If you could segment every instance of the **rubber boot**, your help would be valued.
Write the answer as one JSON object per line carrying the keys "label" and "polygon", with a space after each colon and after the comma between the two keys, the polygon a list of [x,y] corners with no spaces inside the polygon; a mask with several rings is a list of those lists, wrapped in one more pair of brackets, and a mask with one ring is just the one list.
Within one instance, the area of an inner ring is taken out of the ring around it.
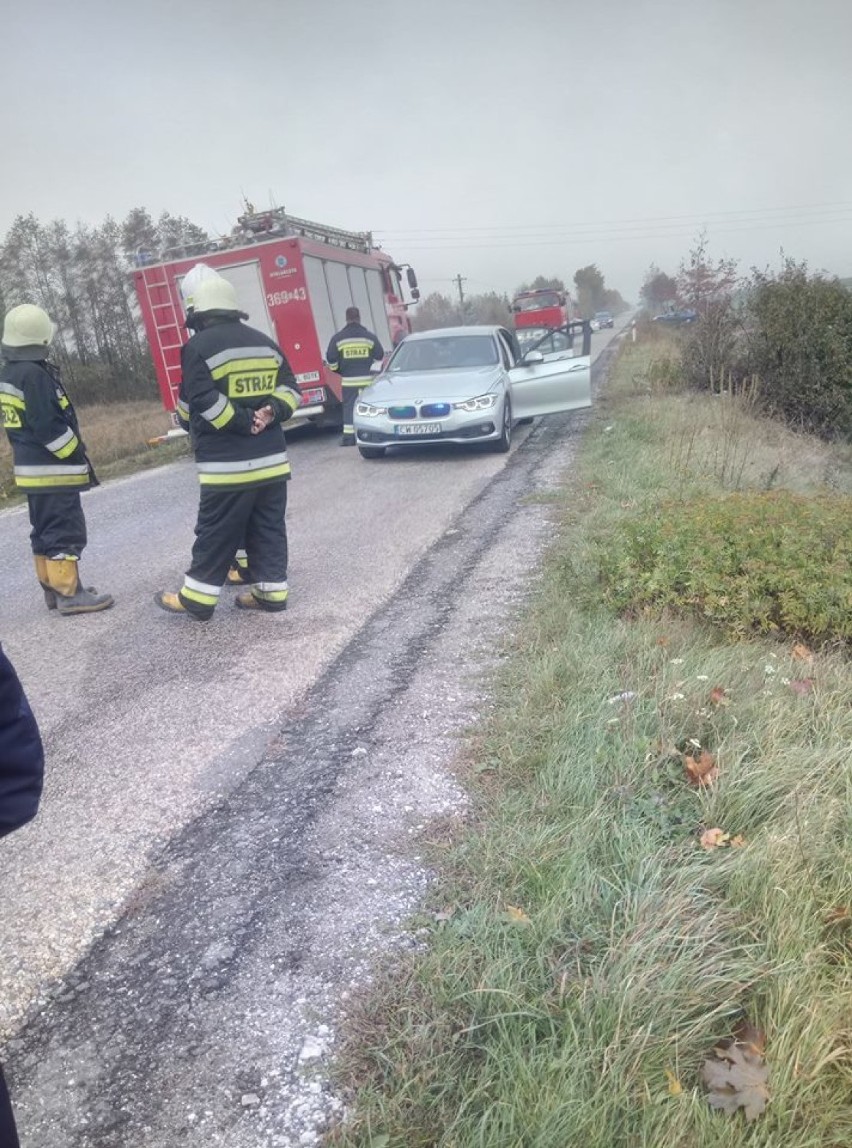
{"label": "rubber boot", "polygon": [[108,594],[97,594],[79,584],[77,561],[72,559],[45,559],[49,586],[55,595],[58,611],[63,616],[104,611],[114,605],[114,598]]}
{"label": "rubber boot", "polygon": [[213,610],[188,609],[178,592],[159,591],[154,594],[154,601],[160,608],[169,613],[182,615],[196,621],[203,622],[208,621],[212,618]]}
{"label": "rubber boot", "polygon": [[287,600],[286,596],[281,600],[270,601],[262,596],[262,592],[253,591],[237,595],[235,602],[236,607],[240,609],[274,613],[281,612],[287,609]]}
{"label": "rubber boot", "polygon": [[[48,577],[47,558],[42,555],[34,555],[34,560],[37,576],[43,591],[45,602],[47,609],[51,611],[57,609],[57,597],[56,593],[49,585]],[[97,594],[96,588],[92,587],[85,588],[92,594]]]}

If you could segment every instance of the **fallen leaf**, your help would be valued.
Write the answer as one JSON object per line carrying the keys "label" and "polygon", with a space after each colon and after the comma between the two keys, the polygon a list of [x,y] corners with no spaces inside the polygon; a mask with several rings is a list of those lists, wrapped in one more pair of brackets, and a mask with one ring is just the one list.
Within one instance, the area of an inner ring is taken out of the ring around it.
{"label": "fallen leaf", "polygon": [[741,835],[736,835],[730,839],[730,843],[731,847],[735,848],[739,848],[745,846],[746,842],[745,838]]}
{"label": "fallen leaf", "polygon": [[814,680],[808,676],[808,678],[791,680],[789,684],[790,689],[794,691],[799,696],[805,696],[813,692],[814,686]]}
{"label": "fallen leaf", "polygon": [[764,1055],[766,1044],[766,1035],[760,1028],[744,1017],[734,1029],[735,1042],[760,1056]]}
{"label": "fallen leaf", "polygon": [[699,752],[683,754],[683,758],[687,779],[691,784],[699,786],[706,786],[711,784],[718,778],[719,770],[712,755],[706,749]]}
{"label": "fallen leaf", "polygon": [[709,699],[710,703],[715,706],[726,706],[730,704],[730,699],[725,688],[721,686],[715,686],[710,692]]}
{"label": "fallen leaf", "polygon": [[700,1074],[708,1090],[708,1100],[711,1107],[733,1115],[741,1107],[748,1122],[755,1120],[765,1109],[769,1096],[767,1085],[769,1073],[761,1054],[747,1046],[731,1043],[728,1047],[721,1046],[713,1049],[716,1059],[706,1059]]}
{"label": "fallen leaf", "polygon": [[515,906],[507,905],[506,909],[502,916],[505,922],[517,924],[528,925],[532,922],[530,918],[521,908]]}
{"label": "fallen leaf", "polygon": [[656,642],[657,646],[661,647],[664,649],[668,647],[669,643],[669,639],[665,636],[661,636]]}
{"label": "fallen leaf", "polygon": [[678,1096],[682,1094],[683,1088],[680,1082],[672,1071],[666,1068],[665,1073],[668,1084],[668,1091],[671,1096]]}
{"label": "fallen leaf", "polygon": [[812,665],[814,658],[813,652],[807,646],[802,643],[796,643],[792,648],[792,655],[794,659],[802,661]]}
{"label": "fallen leaf", "polygon": [[704,849],[709,851],[725,845],[729,843],[729,834],[719,827],[704,830],[699,839],[701,845]]}

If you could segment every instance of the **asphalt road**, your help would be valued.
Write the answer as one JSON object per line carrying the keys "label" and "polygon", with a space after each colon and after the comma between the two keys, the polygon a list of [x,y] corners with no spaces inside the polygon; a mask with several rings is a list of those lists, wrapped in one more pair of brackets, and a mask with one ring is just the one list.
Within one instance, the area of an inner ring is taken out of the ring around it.
{"label": "asphalt road", "polygon": [[[84,563],[85,582],[110,590],[118,600],[114,610],[93,617],[61,618],[43,608],[28,556],[26,514],[0,514],[0,576],[3,578],[2,639],[29,692],[47,744],[48,782],[40,817],[0,849],[0,1037],[25,1029],[12,1041],[13,1080],[28,1119],[24,1145],[314,1144],[316,1120],[333,1112],[334,1099],[319,1084],[311,1092],[296,1069],[323,1056],[332,1039],[323,1016],[329,985],[352,981],[386,943],[388,920],[401,919],[421,895],[425,875],[386,842],[407,818],[411,833],[426,819],[462,808],[464,799],[439,766],[453,756],[452,732],[471,720],[483,703],[464,665],[472,657],[473,678],[506,624],[548,534],[542,507],[526,507],[523,498],[568,465],[582,416],[556,417],[521,435],[509,458],[476,450],[424,450],[367,463],[334,440],[306,434],[290,441],[294,478],[290,485],[291,606],[283,616],[242,615],[225,595],[216,617],[207,627],[167,616],[153,605],[156,588],[177,587],[192,541],[197,479],[189,462],[115,482],[84,496],[91,541]],[[194,1070],[196,1049],[208,1046],[200,1034],[233,1029],[227,1056],[220,1048],[203,1072]],[[219,1056],[228,1062],[221,1096],[211,1085]],[[398,757],[373,770],[382,739]],[[594,335],[593,350],[602,351],[617,331]],[[281,1035],[280,1010],[294,1018],[287,1035]],[[268,1015],[280,1015],[271,1049]],[[309,962],[313,988],[297,981]]]}

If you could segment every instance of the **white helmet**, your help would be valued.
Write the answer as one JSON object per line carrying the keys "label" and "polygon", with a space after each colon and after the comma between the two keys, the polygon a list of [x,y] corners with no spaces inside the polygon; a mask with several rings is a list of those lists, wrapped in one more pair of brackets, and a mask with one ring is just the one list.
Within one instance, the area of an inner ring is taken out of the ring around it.
{"label": "white helmet", "polygon": [[214,270],[203,262],[194,265],[180,283],[180,289],[185,310],[194,309],[194,296],[199,285],[203,280],[218,276]]}
{"label": "white helmet", "polygon": [[220,275],[203,278],[196,287],[193,294],[193,307],[195,315],[212,311],[239,312],[239,305],[235,289],[229,281]]}
{"label": "white helmet", "polygon": [[40,307],[30,304],[22,304],[11,309],[6,315],[3,329],[2,344],[11,347],[49,346],[53,339],[56,328],[46,312]]}

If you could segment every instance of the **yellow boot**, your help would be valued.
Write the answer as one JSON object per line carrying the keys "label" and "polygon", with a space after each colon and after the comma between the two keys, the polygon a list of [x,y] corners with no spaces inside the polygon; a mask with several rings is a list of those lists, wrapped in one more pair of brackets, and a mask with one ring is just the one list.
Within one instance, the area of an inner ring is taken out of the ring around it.
{"label": "yellow boot", "polygon": [[76,559],[49,559],[45,560],[50,590],[55,592],[57,608],[63,616],[103,611],[111,607],[115,602],[110,594],[97,594],[79,584],[77,563]]}

